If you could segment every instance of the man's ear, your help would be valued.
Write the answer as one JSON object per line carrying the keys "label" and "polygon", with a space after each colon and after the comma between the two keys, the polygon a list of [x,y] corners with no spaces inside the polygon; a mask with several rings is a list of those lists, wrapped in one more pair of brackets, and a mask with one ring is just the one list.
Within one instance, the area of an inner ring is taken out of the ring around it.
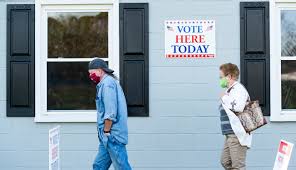
{"label": "man's ear", "polygon": [[97,73],[98,73],[101,78],[102,75],[102,69],[98,69]]}

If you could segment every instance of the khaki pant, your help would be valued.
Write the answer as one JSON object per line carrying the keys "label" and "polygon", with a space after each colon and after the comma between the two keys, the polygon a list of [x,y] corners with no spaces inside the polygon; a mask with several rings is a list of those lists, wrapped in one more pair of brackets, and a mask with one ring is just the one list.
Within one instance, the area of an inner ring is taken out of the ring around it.
{"label": "khaki pant", "polygon": [[248,148],[245,146],[241,146],[238,139],[234,134],[229,134],[231,135],[226,135],[225,143],[224,146],[221,158],[221,163],[225,170],[245,170],[246,168],[245,161],[246,163],[246,153]]}

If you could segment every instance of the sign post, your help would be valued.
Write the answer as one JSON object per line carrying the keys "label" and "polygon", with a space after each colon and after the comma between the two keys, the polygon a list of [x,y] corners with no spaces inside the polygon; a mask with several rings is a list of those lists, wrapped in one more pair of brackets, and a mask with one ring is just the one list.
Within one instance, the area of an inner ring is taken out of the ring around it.
{"label": "sign post", "polygon": [[278,150],[277,156],[276,157],[274,166],[273,170],[287,170],[288,168],[289,162],[292,152],[293,146],[294,144],[288,142],[283,140],[281,140],[280,143]]}
{"label": "sign post", "polygon": [[212,58],[216,57],[215,34],[215,20],[166,20],[165,23],[165,54],[166,58]]}
{"label": "sign post", "polygon": [[59,151],[60,133],[60,126],[58,126],[54,128],[49,130],[49,170],[60,170],[60,157]]}

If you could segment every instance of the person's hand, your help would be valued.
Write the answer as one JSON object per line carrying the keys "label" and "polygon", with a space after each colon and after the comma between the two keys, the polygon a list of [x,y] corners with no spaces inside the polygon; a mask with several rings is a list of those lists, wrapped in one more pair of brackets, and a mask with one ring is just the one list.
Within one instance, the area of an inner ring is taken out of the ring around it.
{"label": "person's hand", "polygon": [[110,130],[104,130],[104,135],[106,136],[110,136],[111,133]]}
{"label": "person's hand", "polygon": [[108,133],[104,133],[104,135],[108,137],[109,136],[112,134]]}

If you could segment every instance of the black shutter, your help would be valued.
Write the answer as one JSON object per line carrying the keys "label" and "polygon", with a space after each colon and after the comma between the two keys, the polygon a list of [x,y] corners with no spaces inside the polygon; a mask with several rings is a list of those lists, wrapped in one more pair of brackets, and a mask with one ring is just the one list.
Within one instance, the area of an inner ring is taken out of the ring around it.
{"label": "black shutter", "polygon": [[148,62],[149,54],[148,56],[149,34],[148,29],[149,25],[148,20],[148,3],[121,3],[120,6],[120,73],[120,81],[126,96],[128,108],[128,112],[129,116],[149,116],[149,77]]}
{"label": "black shutter", "polygon": [[34,49],[34,33],[35,35],[34,28],[34,5],[30,4],[8,4],[7,7],[7,117],[34,117],[34,58],[35,54]]}
{"label": "black shutter", "polygon": [[252,100],[259,100],[261,106],[265,115],[270,115],[270,51],[269,42],[270,44],[269,27],[269,2],[240,2],[240,44],[241,66],[241,79],[242,83],[246,86],[250,94]]}

